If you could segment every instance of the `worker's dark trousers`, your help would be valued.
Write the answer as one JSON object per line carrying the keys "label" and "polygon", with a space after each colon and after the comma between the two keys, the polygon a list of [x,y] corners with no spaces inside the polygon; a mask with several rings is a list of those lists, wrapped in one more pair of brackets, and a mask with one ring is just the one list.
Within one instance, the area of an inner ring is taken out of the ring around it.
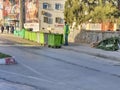
{"label": "worker's dark trousers", "polygon": [[65,41],[64,45],[68,45],[68,34],[65,34],[65,38],[64,36],[65,40]]}

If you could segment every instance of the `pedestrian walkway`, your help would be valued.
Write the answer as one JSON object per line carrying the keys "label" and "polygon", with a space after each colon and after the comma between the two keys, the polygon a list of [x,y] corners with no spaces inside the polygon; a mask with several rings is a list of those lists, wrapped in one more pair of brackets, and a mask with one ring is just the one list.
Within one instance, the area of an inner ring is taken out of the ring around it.
{"label": "pedestrian walkway", "polygon": [[64,49],[71,50],[77,52],[84,53],[95,56],[103,58],[115,60],[120,61],[120,50],[116,51],[107,51],[100,49],[94,48],[87,44],[71,44],[68,46],[63,46]]}

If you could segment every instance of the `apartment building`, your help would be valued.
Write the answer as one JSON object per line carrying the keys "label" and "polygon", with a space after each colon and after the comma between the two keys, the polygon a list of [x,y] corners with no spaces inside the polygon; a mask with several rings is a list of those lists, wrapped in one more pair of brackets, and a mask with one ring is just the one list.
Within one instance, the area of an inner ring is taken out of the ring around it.
{"label": "apartment building", "polygon": [[46,31],[48,27],[49,28],[53,30],[63,30],[64,22],[64,8],[65,0],[40,0],[39,2],[40,6],[39,10],[40,14],[39,12],[40,25],[40,29],[45,29]]}

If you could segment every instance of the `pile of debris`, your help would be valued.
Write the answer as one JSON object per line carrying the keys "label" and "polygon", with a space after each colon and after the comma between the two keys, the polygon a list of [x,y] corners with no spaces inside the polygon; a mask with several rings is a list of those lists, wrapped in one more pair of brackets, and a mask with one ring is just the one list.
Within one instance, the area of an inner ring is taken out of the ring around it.
{"label": "pile of debris", "polygon": [[111,51],[115,51],[119,49],[120,43],[120,38],[118,37],[110,37],[112,38],[108,38],[104,40],[98,42],[92,43],[92,47],[93,47],[105,50]]}

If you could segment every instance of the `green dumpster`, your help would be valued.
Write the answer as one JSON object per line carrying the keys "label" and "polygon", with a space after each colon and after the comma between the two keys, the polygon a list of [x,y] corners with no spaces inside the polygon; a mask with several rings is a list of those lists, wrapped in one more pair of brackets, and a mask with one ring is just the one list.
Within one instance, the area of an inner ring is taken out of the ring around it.
{"label": "green dumpster", "polygon": [[50,33],[49,35],[48,33],[48,47],[53,47],[60,48],[62,44],[63,40],[63,35],[61,34],[54,34]]}
{"label": "green dumpster", "polygon": [[25,36],[25,30],[23,29],[19,31],[19,36],[22,38],[26,37]]}
{"label": "green dumpster", "polygon": [[25,30],[25,39],[29,39],[29,31]]}
{"label": "green dumpster", "polygon": [[39,44],[40,42],[40,33],[38,32],[36,32],[37,36],[36,35],[37,41]]}
{"label": "green dumpster", "polygon": [[40,37],[39,41],[40,39],[40,44],[44,44],[45,43],[44,40],[44,33],[40,32]]}
{"label": "green dumpster", "polygon": [[35,32],[31,32],[31,36],[32,34],[31,39],[33,41],[37,41],[37,33]]}
{"label": "green dumpster", "polygon": [[18,30],[14,30],[14,34],[15,36],[19,36],[19,31]]}
{"label": "green dumpster", "polygon": [[41,45],[44,45],[48,43],[48,33],[46,33],[40,32],[39,37],[39,41]]}
{"label": "green dumpster", "polygon": [[30,31],[28,32],[29,36],[28,40],[31,40],[32,42],[32,32]]}

